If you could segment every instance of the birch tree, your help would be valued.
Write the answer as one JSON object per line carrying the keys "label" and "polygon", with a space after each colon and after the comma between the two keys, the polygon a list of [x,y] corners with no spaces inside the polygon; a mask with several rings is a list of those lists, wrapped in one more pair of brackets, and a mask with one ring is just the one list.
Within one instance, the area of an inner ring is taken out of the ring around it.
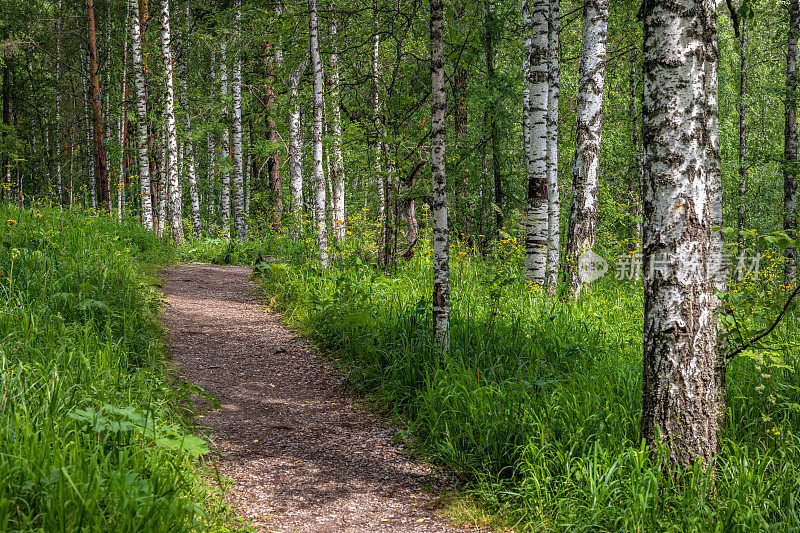
{"label": "birch tree", "polygon": [[[797,57],[798,35],[800,31],[800,0],[789,0],[789,27],[787,43],[786,86],[785,112],[784,169],[784,229],[791,238],[795,238],[797,227],[797,148],[798,144],[797,129]],[[797,250],[793,247],[787,247],[785,251],[784,283],[789,286],[797,279]]]}
{"label": "birch tree", "polygon": [[230,217],[231,213],[230,182],[230,156],[228,118],[228,104],[227,100],[228,90],[226,42],[222,41],[220,45],[220,63],[219,67],[220,87],[221,98],[223,103],[222,108],[222,117],[223,129],[221,137],[221,156],[222,164],[220,180],[220,199],[221,219],[223,231],[223,235],[225,239],[230,239]]}
{"label": "birch tree", "polygon": [[303,145],[303,139],[301,127],[301,110],[299,96],[299,88],[303,73],[308,68],[309,58],[304,58],[301,62],[292,72],[289,78],[289,92],[292,103],[289,112],[289,170],[290,176],[291,210],[295,215],[295,221],[299,221],[302,215],[303,203],[302,149]]}
{"label": "birch tree", "polygon": [[433,244],[433,289],[432,306],[435,344],[446,351],[449,345],[450,292],[449,275],[449,253],[446,182],[446,126],[445,119],[446,103],[443,36],[444,28],[444,8],[442,0],[430,0],[431,90],[431,151]]}
{"label": "birch tree", "polygon": [[548,97],[547,136],[547,182],[548,216],[547,263],[545,277],[545,288],[551,296],[555,294],[559,267],[560,249],[560,198],[558,164],[559,108],[560,82],[559,47],[559,22],[560,0],[552,0],[549,12],[548,29],[549,34],[548,43],[549,66],[548,79],[549,86]]}
{"label": "birch tree", "polygon": [[[233,68],[233,77],[231,86],[233,114],[232,126],[233,146],[233,176],[232,180],[233,192],[232,205],[236,237],[243,241],[247,235],[247,229],[244,208],[243,156],[242,151],[242,110],[241,87],[241,54],[238,50],[234,53]],[[235,30],[239,43],[241,40],[241,0],[235,0]]]}
{"label": "birch tree", "polygon": [[547,125],[549,95],[548,72],[549,68],[548,40],[549,30],[548,25],[549,1],[535,2],[532,18],[528,0],[523,0],[522,7],[524,29],[526,36],[526,53],[528,57],[526,72],[527,105],[524,114],[527,195],[526,206],[525,278],[539,285],[543,285],[546,271],[548,230],[547,169],[548,159],[547,151],[548,135]]}
{"label": "birch tree", "polygon": [[181,185],[179,180],[177,156],[178,156],[177,134],[174,105],[173,65],[171,47],[170,15],[169,0],[161,0],[161,47],[165,77],[164,111],[165,123],[165,138],[166,142],[164,166],[167,190],[169,196],[170,218],[171,231],[175,245],[179,247],[184,241],[184,235],[182,217]]}
{"label": "birch tree", "polygon": [[592,258],[597,229],[598,197],[601,140],[603,123],[602,103],[605,74],[608,12],[609,0],[584,0],[583,36],[579,70],[579,92],[578,96],[575,153],[572,175],[572,195],[564,269],[565,288],[571,296],[577,297],[586,283],[590,280]]}
{"label": "birch tree", "polygon": [[714,318],[712,235],[712,223],[707,179],[718,162],[710,161],[715,152],[708,147],[709,127],[716,123],[706,120],[709,102],[705,89],[717,85],[705,76],[717,73],[705,63],[717,60],[706,52],[716,39],[715,8],[713,0],[688,0],[680,4],[657,0],[643,4],[644,36],[644,92],[642,105],[644,152],[644,366],[641,432],[648,445],[655,446],[657,441],[668,443],[671,463],[680,467],[690,467],[698,457],[708,462],[718,451],[719,413],[724,396],[718,389],[716,344],[717,336]]}
{"label": "birch tree", "polygon": [[332,16],[330,24],[330,34],[332,50],[330,57],[330,85],[332,105],[331,110],[331,127],[333,135],[332,144],[333,159],[332,170],[332,209],[334,233],[338,242],[344,242],[346,234],[345,211],[345,181],[342,148],[342,132],[339,87],[339,75],[337,29],[336,17]]}
{"label": "birch tree", "polygon": [[138,153],[141,220],[143,225],[150,230],[154,230],[152,205],[150,187],[150,164],[148,151],[149,143],[147,116],[147,98],[142,57],[139,6],[138,0],[128,0],[128,6],[131,16],[131,49],[133,64],[135,91],[135,99],[138,135]]}
{"label": "birch tree", "polygon": [[313,160],[315,183],[315,199],[314,206],[318,245],[318,256],[323,268],[328,268],[328,247],[326,213],[326,183],[323,165],[323,142],[322,137],[324,104],[323,83],[323,69],[320,55],[318,35],[318,17],[316,0],[308,0],[311,50],[311,60],[313,71],[313,91],[314,95],[313,106]]}

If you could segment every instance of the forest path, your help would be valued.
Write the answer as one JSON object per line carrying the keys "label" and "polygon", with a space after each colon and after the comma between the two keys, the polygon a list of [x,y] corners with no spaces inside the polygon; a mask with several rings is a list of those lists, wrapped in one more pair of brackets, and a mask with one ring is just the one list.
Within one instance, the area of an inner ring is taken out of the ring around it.
{"label": "forest path", "polygon": [[304,339],[280,323],[279,315],[267,311],[254,291],[248,267],[188,264],[162,270],[167,301],[163,316],[171,346],[172,358],[182,376],[216,396],[223,408],[199,415],[199,424],[206,427],[213,449],[221,454],[218,464],[221,473],[235,480],[226,497],[240,516],[258,531],[291,532],[343,532],[392,531],[424,532],[463,531],[436,514],[436,491],[447,485],[431,466],[411,459],[402,445],[391,442],[397,430],[356,404],[356,399],[345,391],[345,378]]}

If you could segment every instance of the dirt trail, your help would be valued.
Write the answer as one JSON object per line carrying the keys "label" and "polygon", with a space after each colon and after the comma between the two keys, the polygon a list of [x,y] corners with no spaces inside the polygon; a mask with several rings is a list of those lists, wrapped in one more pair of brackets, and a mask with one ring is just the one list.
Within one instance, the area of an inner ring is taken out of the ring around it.
{"label": "dirt trail", "polygon": [[281,324],[277,315],[266,311],[252,289],[249,268],[189,263],[162,271],[167,302],[163,317],[169,332],[173,359],[182,375],[218,398],[223,408],[201,416],[199,423],[207,428],[213,446],[221,455],[220,472],[236,481],[226,498],[256,530],[281,532],[464,531],[451,525],[435,511],[435,492],[447,485],[430,466],[411,459],[402,445],[391,443],[396,430],[355,404],[355,399],[345,391],[343,376],[304,339]]}

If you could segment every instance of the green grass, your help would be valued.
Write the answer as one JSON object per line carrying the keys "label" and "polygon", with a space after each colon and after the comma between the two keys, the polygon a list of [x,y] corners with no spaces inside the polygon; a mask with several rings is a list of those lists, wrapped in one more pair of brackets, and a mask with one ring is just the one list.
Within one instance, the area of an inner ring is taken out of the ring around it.
{"label": "green grass", "polygon": [[58,210],[30,210],[2,207],[0,211],[0,292],[4,298],[0,310],[0,530],[37,531],[145,531],[222,530],[229,517],[214,490],[204,480],[202,464],[196,459],[208,450],[203,441],[189,434],[184,418],[176,406],[196,391],[190,386],[173,382],[165,371],[163,334],[158,323],[160,298],[148,273],[150,263],[162,263],[174,255],[170,244],[133,224],[120,225],[100,217]]}
{"label": "green grass", "polygon": [[[641,285],[603,279],[579,302],[555,302],[521,279],[520,251],[511,238],[497,244],[489,257],[477,257],[457,243],[452,254],[452,291],[451,348],[446,369],[439,369],[440,354],[432,344],[429,297],[432,287],[429,239],[420,242],[418,255],[389,276],[362,259],[369,239],[353,237],[340,259],[325,273],[310,259],[288,254],[283,261],[259,267],[266,293],[293,323],[348,365],[350,383],[408,420],[419,449],[436,461],[451,467],[504,522],[524,531],[787,531],[800,529],[800,362],[798,355],[798,316],[793,314],[776,330],[774,351],[746,354],[732,361],[729,370],[728,421],[722,436],[722,451],[709,473],[698,467],[676,479],[660,470],[664,449],[652,455],[640,442],[642,319]],[[258,243],[262,250],[279,255],[299,241],[286,236],[271,236]],[[762,265],[761,278],[734,290],[751,291],[754,284],[770,284],[779,265]]]}

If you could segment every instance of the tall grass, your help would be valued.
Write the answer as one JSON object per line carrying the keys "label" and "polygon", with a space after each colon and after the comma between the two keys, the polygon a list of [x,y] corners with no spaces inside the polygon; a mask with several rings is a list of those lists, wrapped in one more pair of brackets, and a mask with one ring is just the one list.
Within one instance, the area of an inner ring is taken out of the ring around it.
{"label": "tall grass", "polygon": [[780,342],[772,353],[749,353],[732,360],[728,375],[728,414],[719,457],[708,472],[699,467],[676,480],[660,468],[665,449],[653,454],[640,443],[642,319],[641,283],[601,280],[578,302],[555,302],[521,279],[520,251],[510,237],[498,243],[490,257],[477,257],[457,243],[452,250],[452,292],[451,347],[446,368],[440,369],[438,350],[432,345],[429,299],[432,287],[429,241],[422,241],[418,255],[389,276],[351,253],[323,273],[310,261],[289,260],[259,267],[266,292],[280,309],[317,342],[349,363],[349,381],[410,421],[418,447],[462,476],[507,522],[524,531],[736,531],[800,529],[800,365],[797,314],[790,316],[776,334]]}
{"label": "tall grass", "polygon": [[191,388],[174,383],[164,373],[162,333],[158,325],[159,298],[147,273],[147,263],[168,260],[173,252],[167,243],[135,225],[118,225],[106,219],[58,210],[26,210],[4,207],[0,209],[0,293],[4,297],[0,310],[0,530],[77,531],[172,531],[220,529],[227,518],[212,491],[203,485],[196,457],[207,451],[203,441],[186,433],[185,425],[175,407]]}

